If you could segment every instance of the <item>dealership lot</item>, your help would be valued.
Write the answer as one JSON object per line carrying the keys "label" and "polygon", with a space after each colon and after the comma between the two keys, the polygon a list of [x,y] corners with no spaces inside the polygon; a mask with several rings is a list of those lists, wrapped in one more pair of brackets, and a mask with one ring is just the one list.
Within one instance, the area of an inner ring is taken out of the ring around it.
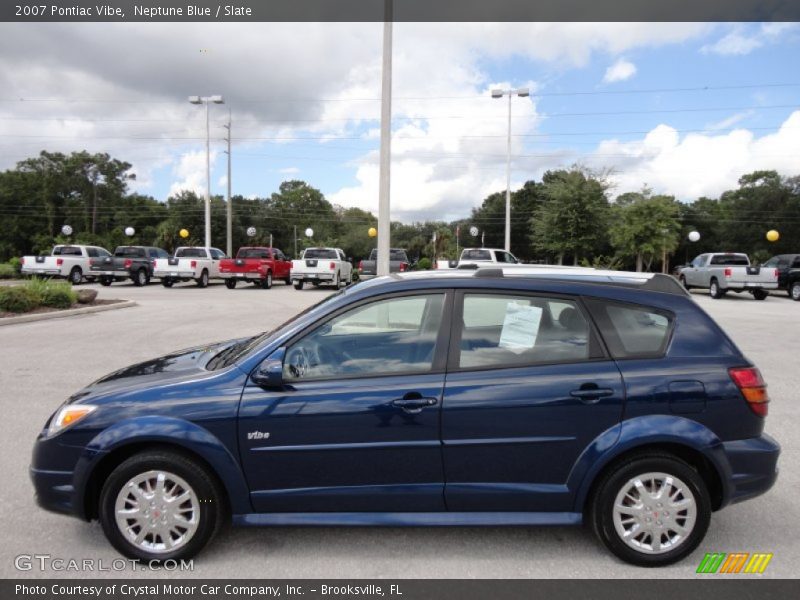
{"label": "dealership lot", "polygon": [[[3,547],[0,551],[0,573],[4,577],[87,576],[81,572],[33,569],[22,573],[13,566],[18,555],[45,555],[66,560],[91,560],[108,568],[117,556],[97,525],[44,512],[34,505],[27,469],[32,441],[51,412],[70,394],[109,371],[183,347],[256,333],[273,327],[331,292],[323,289],[296,290],[279,282],[270,291],[248,286],[230,290],[217,282],[205,290],[183,284],[167,290],[156,284],[141,289],[124,282],[105,289],[98,286],[101,298],[123,298],[138,301],[138,307],[0,328],[0,374],[6,433],[0,439],[0,462],[5,480],[2,486]],[[228,529],[194,561],[193,577],[302,577],[653,577],[656,573],[624,564],[607,553],[590,533],[579,528],[386,528]],[[693,297],[718,321],[762,371],[770,387],[772,402],[766,430],[782,443],[781,472],[775,488],[761,498],[725,509],[713,516],[709,535],[688,560],[657,572],[662,577],[692,577],[705,552],[771,552],[775,555],[763,577],[796,576],[796,561],[800,556],[800,523],[796,517],[796,492],[800,487],[800,420],[795,395],[800,349],[800,305],[781,292],[761,303],[744,294],[715,301],[699,291]],[[132,576],[131,570],[96,572],[88,576]],[[148,576],[170,576],[162,571],[141,573]]]}

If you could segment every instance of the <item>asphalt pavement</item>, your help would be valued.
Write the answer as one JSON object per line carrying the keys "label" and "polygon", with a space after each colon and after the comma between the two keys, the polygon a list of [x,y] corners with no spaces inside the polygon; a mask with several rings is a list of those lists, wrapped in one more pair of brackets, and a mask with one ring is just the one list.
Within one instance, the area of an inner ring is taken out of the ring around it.
{"label": "asphalt pavement", "polygon": [[[760,303],[747,294],[712,301],[705,292],[696,292],[693,298],[714,317],[764,373],[772,400],[766,430],[783,444],[777,485],[764,496],[714,513],[708,535],[697,551],[681,563],[655,571],[630,566],[614,558],[585,528],[465,528],[316,528],[225,529],[193,562],[193,571],[181,573],[180,577],[339,578],[611,578],[696,577],[695,569],[706,552],[770,552],[775,555],[762,577],[796,577],[800,551],[800,528],[797,499],[800,486],[800,415],[797,388],[800,347],[800,305],[781,292]],[[126,282],[100,289],[100,298],[135,299],[137,307],[0,328],[0,395],[5,432],[0,437],[0,532],[0,577],[175,577],[174,572],[120,569],[119,556],[106,541],[99,525],[46,512],[35,505],[28,470],[32,443],[48,417],[65,398],[102,375],[132,363],[194,345],[249,335],[272,328],[331,292],[324,289],[297,290],[278,282],[270,291],[248,286],[230,290],[216,282],[204,290],[187,283],[166,290],[156,283],[141,289]],[[95,572],[71,570],[69,560],[91,560]],[[16,568],[32,564],[30,571]]]}

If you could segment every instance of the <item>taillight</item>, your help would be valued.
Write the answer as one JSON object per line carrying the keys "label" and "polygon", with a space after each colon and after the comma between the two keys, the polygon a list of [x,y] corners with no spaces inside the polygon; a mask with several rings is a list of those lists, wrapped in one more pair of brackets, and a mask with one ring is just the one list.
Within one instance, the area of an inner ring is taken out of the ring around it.
{"label": "taillight", "polygon": [[57,266],[62,266],[63,264],[63,260],[62,258],[58,258],[57,261]]}
{"label": "taillight", "polygon": [[197,262],[196,260],[192,260],[190,264],[190,266],[192,269],[196,268],[197,264]]}
{"label": "taillight", "polygon": [[358,264],[358,269],[359,271],[363,270],[363,260],[360,260]]}
{"label": "taillight", "polygon": [[732,269],[730,268],[725,268],[724,271],[724,275],[726,278],[730,278],[732,275]]}
{"label": "taillight", "polygon": [[407,263],[401,262],[400,265],[399,270],[400,272],[404,272],[408,266]]}
{"label": "taillight", "polygon": [[336,268],[336,263],[334,262],[330,262],[329,267],[330,270],[334,271]]}
{"label": "taillight", "polygon": [[777,269],[774,269],[774,274],[775,278],[778,278],[779,276],[779,269],[775,268]]}
{"label": "taillight", "polygon": [[759,370],[754,367],[745,367],[741,368],[733,368],[729,369],[730,376],[741,392],[753,412],[760,417],[766,417],[768,412],[768,407],[769,397],[766,388],[766,384],[763,379]]}
{"label": "taillight", "polygon": [[152,260],[151,262],[153,270],[154,269],[156,268],[156,260]]}
{"label": "taillight", "polygon": [[124,268],[129,270],[132,265],[132,260],[130,259],[125,259],[124,264]]}
{"label": "taillight", "polygon": [[24,265],[25,264],[25,260],[24,257],[21,257],[20,262],[20,264]]}

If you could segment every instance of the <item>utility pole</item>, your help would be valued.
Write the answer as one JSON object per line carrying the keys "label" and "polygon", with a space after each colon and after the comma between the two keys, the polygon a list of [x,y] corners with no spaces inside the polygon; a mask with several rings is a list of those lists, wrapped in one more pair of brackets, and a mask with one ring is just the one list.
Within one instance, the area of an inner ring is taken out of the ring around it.
{"label": "utility pole", "polygon": [[392,83],[392,40],[393,0],[384,0],[384,20],[382,70],[381,113],[379,196],[377,255],[376,272],[378,276],[390,275],[390,189],[391,145],[391,105]]}
{"label": "utility pole", "polygon": [[295,224],[294,229],[294,259],[298,258],[297,249],[297,227]]}
{"label": "utility pole", "polygon": [[93,197],[92,220],[92,234],[96,234],[96,227],[97,205],[97,187],[98,173],[97,168],[98,167],[94,166],[93,171]]}
{"label": "utility pole", "polygon": [[231,110],[229,107],[229,116],[227,125],[222,126],[227,129],[227,135],[226,139],[227,145],[227,203],[226,207],[227,213],[227,243],[226,250],[228,256],[233,256],[232,247],[233,247],[232,236],[232,215],[231,192],[231,133]]}

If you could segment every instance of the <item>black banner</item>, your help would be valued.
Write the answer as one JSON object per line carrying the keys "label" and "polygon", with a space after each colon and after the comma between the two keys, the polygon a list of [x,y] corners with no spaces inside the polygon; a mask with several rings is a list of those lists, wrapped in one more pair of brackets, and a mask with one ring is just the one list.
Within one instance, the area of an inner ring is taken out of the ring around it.
{"label": "black banner", "polygon": [[768,600],[795,597],[796,582],[788,580],[769,580],[734,578],[708,578],[689,580],[657,579],[658,571],[652,570],[653,579],[631,580],[325,580],[196,580],[186,579],[152,580],[0,580],[0,596],[5,600],[86,600],[91,599],[114,600],[271,600],[275,598],[313,600],[341,598],[412,600],[509,600],[513,599],[538,600],[582,599],[603,600],[641,600],[645,598],[669,598],[715,600]]}
{"label": "black banner", "polygon": [[392,21],[403,22],[703,22],[800,21],[800,3],[796,0],[544,0],[236,0],[228,3],[218,0],[4,0],[0,5],[0,22],[89,22],[94,21],[117,22],[213,22],[377,22],[386,20],[388,10]]}

